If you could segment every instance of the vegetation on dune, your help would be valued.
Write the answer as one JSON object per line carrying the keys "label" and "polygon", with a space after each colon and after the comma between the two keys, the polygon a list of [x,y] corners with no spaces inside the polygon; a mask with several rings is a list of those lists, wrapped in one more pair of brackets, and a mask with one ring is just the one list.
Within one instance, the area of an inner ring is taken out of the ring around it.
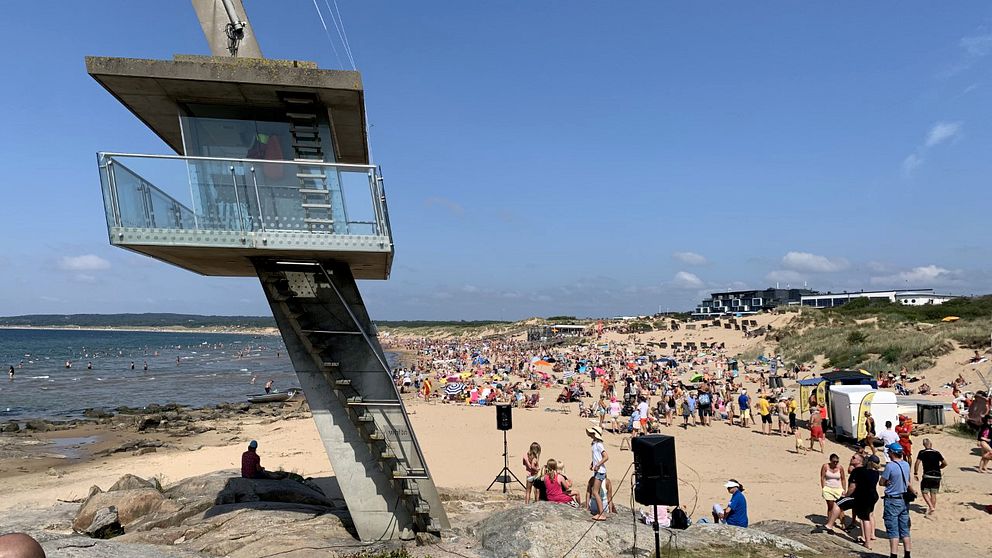
{"label": "vegetation on dune", "polygon": [[[873,372],[898,369],[904,365],[910,370],[922,370],[934,366],[937,358],[952,351],[955,347],[978,348],[987,346],[992,328],[992,296],[951,301],[943,305],[918,307],[887,303],[870,303],[865,299],[859,299],[839,308],[822,310],[806,310],[775,334],[781,354],[789,360],[808,363],[821,355],[827,359],[826,366],[841,368],[863,368]],[[941,322],[947,316],[960,317],[957,322]]]}

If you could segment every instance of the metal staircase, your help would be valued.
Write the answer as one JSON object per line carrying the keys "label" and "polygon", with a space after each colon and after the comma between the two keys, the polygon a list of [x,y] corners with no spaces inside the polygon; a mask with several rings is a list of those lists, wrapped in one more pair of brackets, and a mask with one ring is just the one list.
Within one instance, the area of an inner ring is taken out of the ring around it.
{"label": "metal staircase", "polygon": [[[363,540],[389,537],[395,529],[403,539],[418,534],[439,535],[449,524],[427,466],[349,267],[341,262],[295,261],[258,259],[253,261],[307,397],[345,499],[354,518],[361,514],[363,524],[355,526]],[[356,514],[357,508],[366,513]]]}
{"label": "metal staircase", "polygon": [[326,169],[319,166],[309,166],[304,163],[308,161],[324,162],[324,153],[320,137],[317,99],[312,95],[295,93],[297,94],[282,94],[280,98],[287,110],[286,115],[290,125],[294,161],[298,162],[296,175],[299,182],[299,191],[304,212],[303,223],[309,232],[335,233],[331,196],[327,182]]}

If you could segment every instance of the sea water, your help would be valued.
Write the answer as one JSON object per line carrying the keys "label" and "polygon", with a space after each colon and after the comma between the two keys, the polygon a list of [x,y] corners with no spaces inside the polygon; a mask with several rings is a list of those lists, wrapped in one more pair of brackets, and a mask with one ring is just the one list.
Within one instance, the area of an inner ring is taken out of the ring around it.
{"label": "sea water", "polygon": [[[15,329],[0,329],[0,420],[78,418],[86,408],[113,409],[120,406],[141,407],[154,403],[174,403],[193,406],[245,401],[248,395],[264,392],[263,386],[271,378],[275,389],[283,391],[300,386],[280,336],[189,332],[160,332]],[[7,376],[9,366],[15,366],[15,377],[11,382]],[[395,355],[386,353],[391,363]]]}

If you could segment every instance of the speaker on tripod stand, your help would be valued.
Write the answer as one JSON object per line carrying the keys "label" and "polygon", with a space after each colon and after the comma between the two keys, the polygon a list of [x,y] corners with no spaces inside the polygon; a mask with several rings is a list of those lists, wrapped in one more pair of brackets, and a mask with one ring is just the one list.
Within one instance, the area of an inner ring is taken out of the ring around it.
{"label": "speaker on tripod stand", "polygon": [[678,481],[676,466],[675,439],[671,436],[656,434],[638,436],[632,439],[631,448],[634,455],[634,467],[635,481],[634,498],[640,504],[653,506],[656,556],[660,556],[660,540],[657,509],[658,505],[679,506]]}
{"label": "speaker on tripod stand", "polygon": [[495,406],[496,408],[496,421],[497,429],[503,432],[504,444],[503,454],[504,460],[504,466],[487,489],[488,492],[497,482],[503,484],[503,494],[508,492],[507,485],[515,481],[523,487],[525,486],[508,467],[508,456],[507,431],[512,429],[512,406],[508,404],[499,404]]}

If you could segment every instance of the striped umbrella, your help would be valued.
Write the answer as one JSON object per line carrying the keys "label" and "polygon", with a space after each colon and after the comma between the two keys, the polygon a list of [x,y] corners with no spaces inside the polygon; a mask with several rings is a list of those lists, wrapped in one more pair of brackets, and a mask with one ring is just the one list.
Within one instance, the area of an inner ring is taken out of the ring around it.
{"label": "striped umbrella", "polygon": [[462,393],[465,388],[465,384],[456,382],[449,382],[444,388],[445,394],[450,396],[451,395],[457,395]]}

